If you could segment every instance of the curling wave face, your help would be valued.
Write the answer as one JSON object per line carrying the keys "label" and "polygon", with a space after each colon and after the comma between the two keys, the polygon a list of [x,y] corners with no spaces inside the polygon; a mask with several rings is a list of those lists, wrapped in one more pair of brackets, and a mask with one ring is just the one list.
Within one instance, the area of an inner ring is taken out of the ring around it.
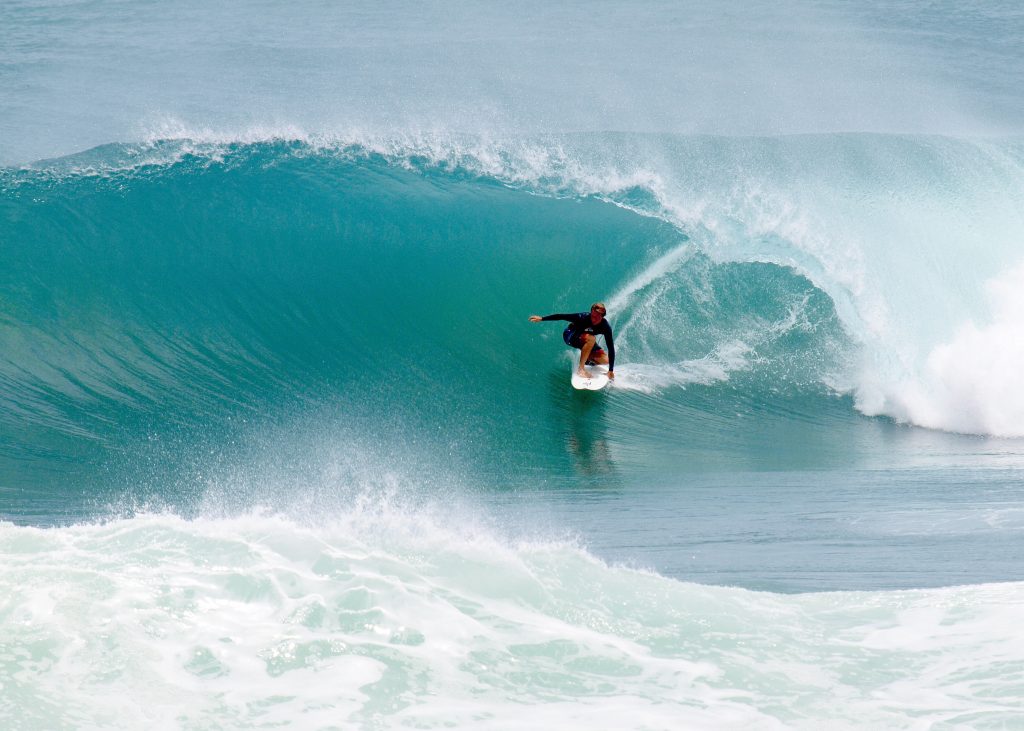
{"label": "curling wave face", "polygon": [[[823,374],[836,371],[846,338],[827,296],[791,268],[763,263],[715,262],[674,226],[645,210],[658,202],[650,186],[610,179],[591,187],[563,162],[529,172],[517,165],[533,146],[491,159],[476,149],[443,160],[416,147],[398,156],[369,147],[276,141],[251,144],[181,141],[105,148],[31,169],[7,170],[3,179],[5,227],[14,245],[5,251],[2,389],[8,461],[14,474],[35,471],[41,485],[52,470],[68,468],[75,479],[108,481],[113,474],[160,474],[197,452],[239,459],[235,446],[291,420],[326,419],[363,433],[400,433],[448,452],[455,443],[478,464],[499,459],[509,443],[538,452],[543,465],[564,460],[556,435],[535,429],[513,402],[547,409],[548,392],[537,388],[537,373],[561,369],[557,333],[524,326],[526,313],[544,308],[569,309],[596,293],[617,292],[635,275],[651,281],[618,299],[617,323],[628,357],[621,382],[624,392],[682,394],[678,386],[719,384],[744,377],[755,403],[782,386],[822,393]],[[666,257],[673,262],[663,272],[650,274]],[[495,377],[505,384],[500,392],[489,386]],[[641,420],[638,404],[625,408]]]}
{"label": "curling wave face", "polygon": [[[546,359],[536,332],[494,326],[533,310],[571,308],[601,295],[609,299],[624,352],[621,388],[678,400],[681,386],[742,386],[755,404],[778,392],[850,394],[861,412],[943,429],[1007,436],[1024,434],[1024,411],[1008,381],[1018,364],[1014,288],[1019,271],[1021,147],[1015,143],[974,143],[940,138],[827,136],[770,139],[597,135],[495,139],[425,136],[279,139],[261,129],[244,142],[210,132],[138,145],[114,145],[2,174],[5,226],[14,245],[5,250],[4,392],[8,428],[30,426],[39,437],[32,449],[57,453],[145,433],[163,435],[200,422],[209,431],[246,415],[287,412],[286,404],[344,399],[349,409],[372,410],[381,393],[393,414],[448,424],[503,408],[486,400],[483,374],[498,375],[528,401],[531,390],[522,365]],[[398,376],[420,367],[444,397],[448,414],[434,411],[436,405],[388,398]]]}

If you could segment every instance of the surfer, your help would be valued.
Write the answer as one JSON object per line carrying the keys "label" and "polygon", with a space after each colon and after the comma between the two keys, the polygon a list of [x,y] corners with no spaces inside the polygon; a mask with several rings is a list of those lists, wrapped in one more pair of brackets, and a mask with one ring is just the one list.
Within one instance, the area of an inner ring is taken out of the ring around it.
{"label": "surfer", "polygon": [[[567,345],[581,351],[577,373],[584,378],[588,376],[583,366],[590,364],[609,365],[608,378],[614,380],[614,367],[615,353],[611,326],[605,318],[606,310],[604,303],[598,302],[592,305],[589,312],[562,314],[553,314],[545,316],[530,315],[529,321],[534,322],[562,320],[570,323],[563,333],[563,338]],[[596,335],[603,335],[607,348],[607,352],[596,343]]]}

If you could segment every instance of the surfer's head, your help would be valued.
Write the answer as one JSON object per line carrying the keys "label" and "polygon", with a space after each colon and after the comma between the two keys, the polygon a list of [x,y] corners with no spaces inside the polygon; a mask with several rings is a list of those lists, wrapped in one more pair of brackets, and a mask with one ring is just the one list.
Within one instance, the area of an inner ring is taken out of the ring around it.
{"label": "surfer's head", "polygon": [[590,311],[592,319],[597,322],[606,315],[606,308],[603,302],[595,302],[591,307]]}

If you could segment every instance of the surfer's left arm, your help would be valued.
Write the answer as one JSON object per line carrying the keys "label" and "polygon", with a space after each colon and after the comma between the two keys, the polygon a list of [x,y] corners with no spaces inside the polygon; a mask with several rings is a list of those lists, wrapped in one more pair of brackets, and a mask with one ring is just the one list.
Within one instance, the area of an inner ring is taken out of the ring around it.
{"label": "surfer's left arm", "polygon": [[614,381],[615,377],[614,373],[615,353],[612,329],[609,323],[605,320],[606,329],[604,333],[608,351],[609,365],[608,378]]}

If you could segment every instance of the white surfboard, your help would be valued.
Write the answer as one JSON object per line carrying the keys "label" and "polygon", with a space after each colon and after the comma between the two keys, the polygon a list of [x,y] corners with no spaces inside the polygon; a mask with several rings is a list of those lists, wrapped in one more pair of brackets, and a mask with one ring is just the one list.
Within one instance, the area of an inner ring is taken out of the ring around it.
{"label": "white surfboard", "polygon": [[574,363],[572,372],[571,383],[574,388],[580,390],[602,390],[609,382],[607,365],[591,365],[585,366],[585,370],[590,376],[585,378],[577,374],[577,364]]}

